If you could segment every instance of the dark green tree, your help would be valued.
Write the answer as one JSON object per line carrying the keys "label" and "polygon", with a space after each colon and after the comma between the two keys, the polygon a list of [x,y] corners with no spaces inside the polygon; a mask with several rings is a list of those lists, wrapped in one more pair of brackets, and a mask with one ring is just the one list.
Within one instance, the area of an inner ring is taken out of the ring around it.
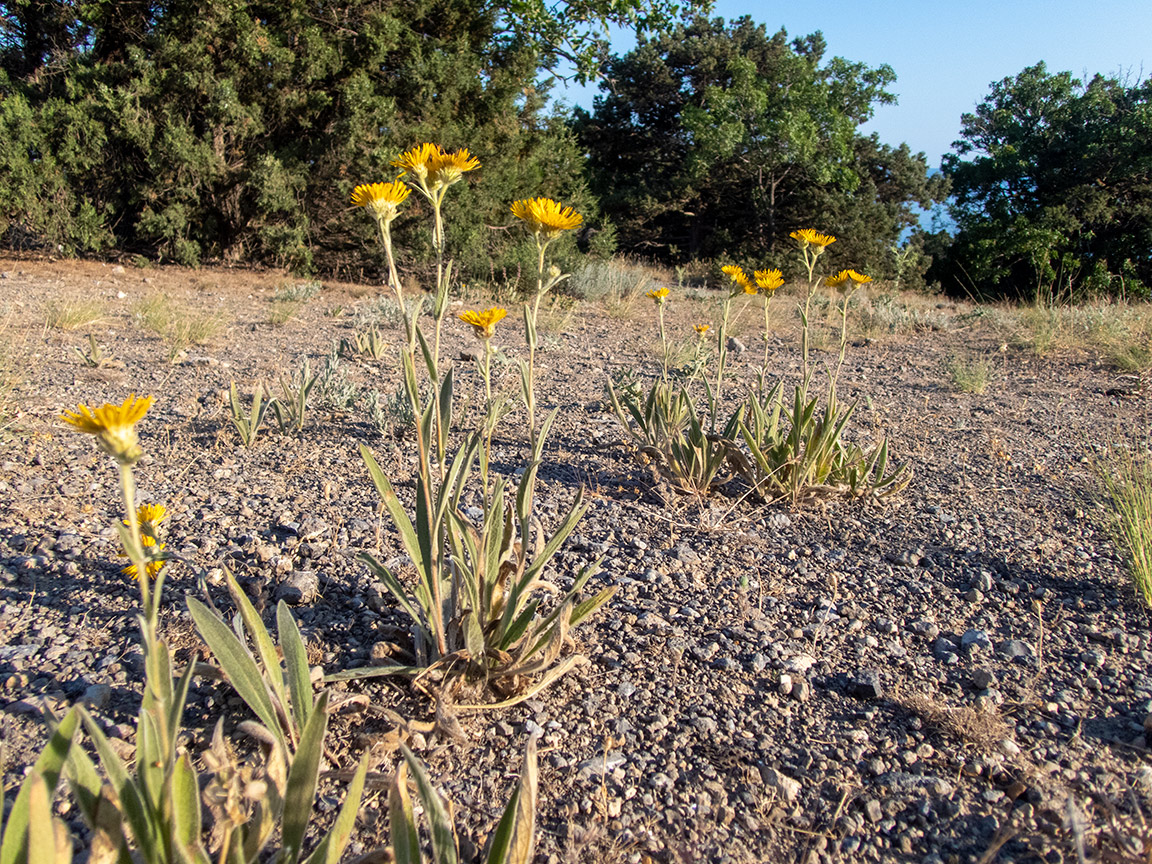
{"label": "dark green tree", "polygon": [[1027,297],[1086,293],[1143,294],[1152,283],[1152,79],[1132,85],[1098,75],[1082,81],[1065,72],[1050,74],[1042,62],[992,85],[991,92],[972,114],[962,115],[960,138],[943,161],[955,198],[951,213],[959,229],[948,257],[933,272],[949,287],[987,297]]}
{"label": "dark green tree", "polygon": [[894,100],[885,88],[895,79],[890,67],[871,68],[839,58],[825,59],[825,44],[819,33],[790,41],[783,30],[771,36],[747,16],[733,22],[699,17],[680,27],[643,41],[631,53],[611,60],[593,112],[579,114],[575,125],[588,152],[590,181],[607,215],[615,222],[624,248],[673,260],[685,256],[763,259],[776,255],[776,245],[797,227],[819,227],[844,239],[829,254],[838,259],[845,249],[867,257],[851,259],[852,267],[878,267],[905,226],[914,222],[913,204],[929,205],[942,189],[929,181],[925,162],[903,150],[894,151],[857,133],[876,106]]}
{"label": "dark green tree", "polygon": [[[582,182],[580,152],[565,123],[548,108],[546,87],[537,84],[540,68],[567,56],[580,61],[594,42],[580,22],[666,20],[672,6],[662,0],[581,0],[557,5],[459,0],[346,0],[318,5],[300,0],[168,0],[162,3],[145,0],[22,0],[5,7],[4,68],[0,83],[0,231],[77,251],[121,250],[193,265],[204,258],[240,262],[260,262],[354,273],[379,266],[370,224],[347,203],[353,186],[396,176],[388,162],[403,150],[426,139],[452,149],[468,147],[484,167],[452,196],[460,218],[449,218],[450,242],[475,269],[491,272],[493,257],[518,256],[523,240],[505,231],[511,199],[539,194],[562,197],[594,220],[595,204]],[[426,225],[415,202],[397,227],[398,238],[417,251],[428,246]],[[63,22],[52,39],[30,26],[36,10],[50,10]]]}

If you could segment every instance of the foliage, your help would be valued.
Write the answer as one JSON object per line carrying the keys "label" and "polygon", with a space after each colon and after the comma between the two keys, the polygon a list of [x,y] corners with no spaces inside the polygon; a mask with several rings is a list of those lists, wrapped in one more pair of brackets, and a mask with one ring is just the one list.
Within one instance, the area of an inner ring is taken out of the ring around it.
{"label": "foliage", "polygon": [[1134,441],[1126,447],[1110,447],[1103,459],[1096,460],[1095,467],[1112,509],[1110,525],[1118,545],[1124,551],[1136,595],[1147,607],[1152,608],[1152,462],[1146,448],[1139,448]]}
{"label": "foliage", "polygon": [[236,389],[235,382],[231,382],[229,396],[230,418],[239,435],[242,444],[246,447],[251,447],[256,443],[260,427],[262,426],[269,409],[274,403],[274,398],[264,402],[265,389],[262,382],[258,383],[254,388],[249,410],[245,412]]}
{"label": "foliage", "polygon": [[30,768],[8,812],[0,837],[0,863],[5,864],[70,864],[72,857],[72,842],[65,823],[52,813],[52,802],[62,773],[72,748],[79,723],[79,710],[74,707],[52,731],[48,742],[35,763]]}
{"label": "foliage", "polygon": [[785,406],[780,381],[763,396],[749,398],[738,413],[736,423],[751,460],[735,456],[737,470],[761,496],[770,500],[784,496],[795,502],[805,496],[828,493],[844,494],[850,497],[868,496],[880,500],[902,491],[911,480],[907,465],[888,471],[888,440],[869,450],[846,441],[843,433],[854,412],[854,407],[840,408],[834,384],[828,388],[823,411],[818,411],[818,398],[809,396],[810,378],[806,378],[794,388],[791,408]]}
{"label": "foliage", "polygon": [[[262,766],[241,765],[223,738],[223,718],[217,724],[211,748],[202,755],[213,776],[200,777],[187,750],[181,727],[189,688],[197,666],[190,662],[175,679],[171,651],[158,634],[160,601],[166,568],[159,569],[154,580],[139,577],[140,603],[139,621],[145,671],[142,700],[135,728],[136,752],[131,771],[111,745],[100,724],[81,707],[64,719],[69,728],[51,742],[58,769],[66,749],[67,774],[73,797],[91,832],[91,853],[96,861],[138,861],[144,864],[209,864],[211,850],[222,863],[255,864],[275,836],[281,841],[274,859],[285,864],[336,864],[353,830],[369,764],[362,759],[340,812],[309,856],[303,850],[310,828],[328,718],[326,693],[313,704],[302,642],[286,607],[279,609],[281,641],[288,668],[282,673],[271,641],[250,604],[242,607],[241,617],[253,635],[265,666],[264,675],[224,623],[193,601],[192,612],[238,687],[265,725],[249,724],[264,745]],[[137,400],[133,394],[120,406],[108,404],[94,410],[84,405],[61,418],[74,429],[95,436],[99,446],[118,462],[126,520],[116,525],[136,573],[145,573],[147,560],[140,518],[161,518],[136,509],[133,466],[143,455],[135,428],[153,402],[150,396]],[[78,713],[107,779],[102,779],[89,755],[80,747],[60,748],[60,737],[70,740]],[[54,824],[46,817],[28,835],[39,850],[38,860],[48,861],[46,833],[54,832]],[[215,823],[211,839],[205,843],[202,796]],[[32,785],[28,806],[44,807],[47,792]],[[7,864],[18,862],[6,833],[0,852]],[[285,722],[276,713],[269,694],[277,694]]]}
{"label": "foliage", "polygon": [[79,357],[82,363],[89,368],[101,368],[115,359],[113,355],[104,353],[102,346],[98,342],[94,334],[88,334],[88,350],[86,351],[80,348],[74,347],[74,351]]}
{"label": "foliage", "polygon": [[928,180],[924,157],[885,147],[856,131],[877,106],[894,100],[886,88],[895,80],[891,69],[824,57],[825,45],[819,33],[789,42],[784,30],[772,35],[745,16],[732,22],[698,17],[674,29],[641,41],[635,50],[607,62],[603,96],[598,98],[593,113],[577,112],[576,130],[589,153],[589,179],[625,250],[674,262],[698,256],[727,256],[735,259],[770,256],[792,229],[817,217],[832,223],[845,241],[840,254],[858,266],[875,270],[885,252],[907,225],[915,224],[914,204],[926,205],[942,196],[942,184]]}
{"label": "foliage", "polygon": [[[330,677],[334,680],[400,672],[418,673],[430,666],[463,668],[471,678],[483,681],[501,696],[518,701],[562,676],[581,659],[575,654],[559,660],[567,632],[609,599],[615,589],[605,589],[586,601],[576,602],[581,589],[598,569],[598,563],[585,568],[548,614],[540,614],[538,592],[547,587],[542,572],[586,512],[580,492],[549,538],[532,516],[534,487],[544,442],[555,412],[548,417],[534,440],[530,459],[511,497],[502,477],[487,489],[485,455],[482,466],[483,504],[478,517],[469,518],[460,503],[485,439],[484,429],[472,433],[452,457],[446,451],[452,423],[453,375],[451,368],[440,378],[422,336],[425,360],[434,389],[426,404],[420,394],[413,356],[404,353],[406,391],[417,420],[417,440],[420,453],[414,521],[410,518],[386,475],[366,447],[360,449],[368,470],[418,575],[414,586],[408,589],[392,571],[366,552],[362,558],[416,623],[416,669],[389,667],[350,670]],[[544,676],[527,692],[524,676],[540,673]]]}
{"label": "foliage", "polygon": [[[179,1],[168,3],[7,3],[2,13],[13,25],[0,40],[0,174],[0,233],[12,244],[58,247],[65,252],[101,252],[113,246],[143,257],[194,266],[204,260],[261,263],[358,275],[382,271],[382,259],[370,243],[371,231],[346,207],[354,176],[381,180],[395,175],[387,164],[401,150],[431,135],[453,147],[468,146],[484,166],[484,182],[463,195],[476,220],[449,228],[449,240],[460,253],[457,270],[483,280],[496,268],[528,261],[530,254],[515,237],[483,227],[508,225],[507,201],[530,192],[563,196],[591,217],[596,209],[579,176],[581,159],[574,138],[547,105],[547,87],[536,83],[538,67],[563,55],[584,56],[593,43],[582,22],[635,20],[641,26],[666,22],[672,10],[663,0],[587,0],[554,6],[541,3],[478,4],[457,0],[347,0],[318,9],[300,0],[244,3]],[[428,231],[414,223],[396,225],[397,241],[420,254],[412,274],[422,281],[431,247]],[[51,27],[33,13],[51,8],[59,21]],[[570,237],[561,251],[570,256],[576,245]]]}
{"label": "foliage", "polygon": [[[305,646],[296,624],[282,599],[277,606],[276,614],[279,642],[279,651],[261,620],[260,616],[231,573],[226,571],[227,586],[237,610],[230,628],[218,613],[195,598],[188,598],[188,607],[199,633],[215,656],[228,680],[263,725],[258,727],[250,723],[246,727],[257,740],[276,743],[287,765],[299,749],[309,722],[319,705],[313,696]],[[255,647],[254,654],[248,643]]]}
{"label": "foliage", "polygon": [[[451,803],[433,787],[424,767],[408,748],[401,745],[403,759],[397,767],[389,796],[390,851],[396,864],[423,864],[425,859],[421,851],[419,834],[408,786],[409,770],[416,785],[417,794],[428,822],[432,853],[431,864],[456,864],[459,853]],[[522,770],[516,787],[489,841],[484,864],[527,864],[532,860],[535,841],[535,825],[538,781],[535,737],[530,737],[526,746]]]}
{"label": "foliage", "polygon": [[302,431],[304,424],[310,395],[320,376],[311,373],[309,360],[305,358],[300,368],[289,378],[282,373],[280,377],[281,397],[270,401],[281,431]]}
{"label": "foliage", "polygon": [[1152,281],[1152,162],[1146,142],[1152,137],[1152,79],[1132,84],[1098,75],[1078,80],[1067,72],[1051,74],[1041,62],[995,84],[974,113],[962,116],[961,136],[943,162],[955,197],[951,212],[959,230],[950,255],[931,274],[952,290],[963,290],[983,298],[1032,297],[1042,300],[1080,295],[1145,296]]}

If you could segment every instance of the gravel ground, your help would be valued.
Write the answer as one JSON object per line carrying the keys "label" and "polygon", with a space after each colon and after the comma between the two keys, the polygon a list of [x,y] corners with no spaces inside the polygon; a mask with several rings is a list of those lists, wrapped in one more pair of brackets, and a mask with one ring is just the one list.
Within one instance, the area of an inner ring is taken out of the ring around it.
{"label": "gravel ground", "polygon": [[[1089,456],[1104,441],[1148,427],[1147,397],[1086,352],[1038,356],[1008,337],[997,316],[945,301],[911,297],[896,301],[917,331],[889,333],[877,315],[853,328],[842,378],[843,397],[860,399],[852,430],[871,441],[887,432],[895,460],[909,462],[914,479],[898,500],[882,506],[833,499],[765,505],[743,498],[734,483],[703,499],[674,494],[632,457],[603,401],[603,384],[615,370],[656,371],[653,311],[644,300],[625,317],[589,302],[562,316],[541,357],[540,402],[559,410],[538,489],[538,514],[552,526],[583,486],[592,507],[550,570],[559,585],[598,556],[605,562],[588,589],[617,585],[611,604],[573,634],[588,661],[536,698],[507,710],[458,715],[463,738],[409,730],[409,740],[457,807],[462,836],[481,846],[509,793],[527,734],[542,734],[539,862],[1057,861],[1119,853],[1152,803],[1152,637],[1104,523]],[[291,599],[314,660],[329,672],[364,665],[406,637],[408,624],[356,557],[362,550],[390,559],[400,551],[356,448],[365,441],[406,495],[415,449],[399,420],[382,435],[366,406],[370,389],[384,402],[398,389],[393,327],[384,361],[344,359],[297,436],[266,429],[254,447],[241,447],[223,395],[233,380],[243,394],[307,359],[322,370],[335,340],[350,339],[381,306],[378,289],[331,283],[281,324],[276,292],[298,283],[280,274],[132,269],[91,262],[0,261],[0,339],[10,376],[0,448],[0,693],[5,793],[12,793],[44,738],[40,712],[84,700],[129,755],[143,667],[133,616],[137,595],[118,558],[116,477],[111,461],[57,419],[80,402],[122,401],[130,390],[157,396],[140,432],[147,456],[136,471],[141,497],[170,509],[168,545],[184,559],[171,568],[161,623],[180,660],[204,655],[183,603],[203,577],[217,602],[226,602],[218,577],[227,566],[269,614],[279,596]],[[334,718],[329,769],[347,769],[368,746],[381,773],[395,765],[397,729],[377,707],[426,722],[433,707],[398,678],[337,685],[374,706]],[[179,351],[141,323],[152,297],[164,308],[217,315],[224,328],[212,341]],[[188,716],[191,750],[205,748],[217,716],[232,730],[246,715],[225,685],[202,680],[193,686]],[[768,368],[795,381],[798,337],[786,302],[779,302]],[[957,392],[947,370],[955,358],[989,358],[990,384],[983,395]],[[494,470],[511,475],[528,453],[514,414],[494,441]],[[351,849],[362,853],[384,840],[386,795],[371,793]],[[668,328],[682,342],[714,299],[672,300]],[[748,312],[736,374],[746,383],[760,354],[755,310]],[[468,327],[448,324],[445,354],[460,357],[476,350]],[[99,320],[70,330],[44,326],[87,303]],[[89,332],[113,359],[99,369],[81,363]],[[479,384],[471,362],[458,362],[461,396],[474,400]],[[524,347],[511,315],[499,334],[514,358]],[[336,410],[342,381],[362,394],[352,410]],[[1152,828],[1127,847],[1134,862],[1152,850]],[[343,792],[333,784],[318,804],[330,812]],[[75,819],[79,850],[88,835]]]}

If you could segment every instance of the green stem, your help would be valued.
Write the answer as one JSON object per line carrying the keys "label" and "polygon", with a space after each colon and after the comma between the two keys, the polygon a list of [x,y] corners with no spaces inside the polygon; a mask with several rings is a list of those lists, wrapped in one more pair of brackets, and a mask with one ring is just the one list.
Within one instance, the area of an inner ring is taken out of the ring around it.
{"label": "green stem", "polygon": [[410,354],[415,352],[415,323],[410,315],[403,296],[402,286],[395,265],[389,224],[383,220],[379,220],[378,224],[386,254],[389,273],[389,282],[397,298],[405,328],[405,336]]}
{"label": "green stem", "polygon": [[135,567],[141,594],[141,629],[146,654],[154,647],[157,636],[157,604],[149,583],[150,577],[140,538],[140,531],[135,502],[136,490],[133,471],[130,465],[120,464],[120,477],[124,508],[127,515],[130,541],[127,545],[126,551],[132,563]]}
{"label": "green stem", "polygon": [[663,364],[663,376],[666,380],[668,376],[668,349],[665,331],[664,318],[664,305],[662,301],[658,306],[659,328],[662,348]]}
{"label": "green stem", "polygon": [[441,337],[441,326],[447,306],[446,294],[447,286],[443,284],[444,280],[444,231],[441,208],[444,190],[441,190],[439,196],[432,196],[434,216],[433,245],[437,254],[437,267],[436,296],[438,303],[443,296],[442,308],[436,309],[434,348],[433,356],[439,368],[439,348]]}

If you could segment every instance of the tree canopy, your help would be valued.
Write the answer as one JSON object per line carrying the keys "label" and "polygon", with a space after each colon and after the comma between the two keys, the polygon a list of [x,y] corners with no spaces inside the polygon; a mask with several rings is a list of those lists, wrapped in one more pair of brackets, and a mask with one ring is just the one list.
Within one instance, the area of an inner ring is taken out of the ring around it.
{"label": "tree canopy", "polygon": [[[542,194],[562,197],[592,218],[596,207],[581,178],[581,157],[562,117],[549,110],[538,72],[566,57],[588,66],[595,47],[593,24],[662,25],[675,9],[665,0],[575,0],[553,5],[531,0],[475,3],[470,0],[349,0],[319,4],[288,0],[237,3],[220,0],[16,0],[0,8],[0,230],[80,253],[111,248],[193,265],[204,258],[355,271],[375,259],[371,228],[346,203],[353,185],[393,177],[388,161],[422,139],[472,151],[483,163],[478,182],[462,185],[455,203],[470,216],[447,223],[455,248],[469,250],[475,269],[515,264],[506,211],[513,198]],[[406,230],[403,219],[396,227],[403,241],[427,247],[425,231]]]}
{"label": "tree canopy", "polygon": [[771,36],[746,16],[730,23],[700,16],[672,30],[641,40],[635,50],[610,60],[593,112],[578,112],[576,128],[589,157],[590,182],[607,215],[615,222],[623,248],[669,260],[700,256],[765,258],[774,255],[777,243],[795,228],[817,226],[844,238],[837,252],[854,254],[853,265],[884,269],[890,260],[888,249],[916,219],[915,205],[927,206],[942,196],[945,185],[929,178],[925,159],[904,147],[893,149],[858,133],[877,105],[895,101],[887,87],[896,79],[890,67],[872,68],[837,57],[825,60],[825,42],[819,33],[790,41],[783,30]]}
{"label": "tree canopy", "polygon": [[1078,80],[1068,72],[1051,74],[1042,62],[996,83],[975,112],[962,117],[961,136],[943,162],[955,197],[951,213],[959,229],[948,257],[934,271],[944,283],[985,297],[1089,293],[1146,295],[1152,276],[1152,78],[1133,85],[1100,75]]}

